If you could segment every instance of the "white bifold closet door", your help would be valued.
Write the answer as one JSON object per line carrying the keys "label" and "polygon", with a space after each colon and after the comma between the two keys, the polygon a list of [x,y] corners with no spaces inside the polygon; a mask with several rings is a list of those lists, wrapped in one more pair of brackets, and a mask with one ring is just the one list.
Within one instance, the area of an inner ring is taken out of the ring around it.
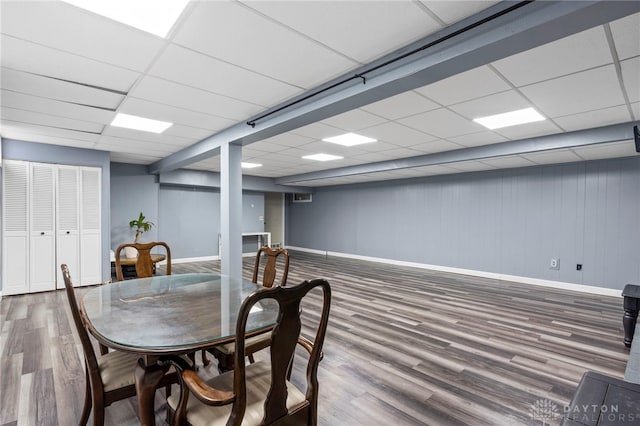
{"label": "white bifold closet door", "polygon": [[84,285],[96,284],[102,282],[102,259],[101,236],[101,169],[85,167],[79,169],[80,177],[81,198],[80,207],[80,247],[81,275],[80,282]]}
{"label": "white bifold closet door", "polygon": [[59,166],[57,172],[57,254],[56,269],[58,288],[64,288],[64,283],[60,267],[61,264],[67,264],[73,283],[77,286],[81,284],[80,275],[79,248],[80,235],[79,224],[79,172],[77,167],[69,166]]}
{"label": "white bifold closet door", "polygon": [[2,271],[3,295],[29,293],[29,199],[30,195],[29,182],[29,162],[4,160],[3,165],[3,215],[2,222],[3,226]]}
{"label": "white bifold closet door", "polygon": [[55,244],[56,240],[55,231],[55,173],[56,169],[54,165],[37,163],[30,163],[31,206],[30,213],[31,222],[30,237],[30,268],[29,272],[30,292],[36,292],[56,289],[55,262]]}

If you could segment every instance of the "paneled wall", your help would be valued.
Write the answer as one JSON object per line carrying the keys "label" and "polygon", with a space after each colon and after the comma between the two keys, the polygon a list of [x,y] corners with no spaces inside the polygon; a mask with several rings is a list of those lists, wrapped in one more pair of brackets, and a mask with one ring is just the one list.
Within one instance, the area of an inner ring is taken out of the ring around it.
{"label": "paneled wall", "polygon": [[[627,283],[640,283],[640,156],[618,159],[440,176],[427,178],[337,187],[318,188],[311,203],[287,203],[287,245],[327,251],[486,272],[619,289]],[[560,258],[560,270],[549,269],[551,258]],[[582,264],[582,271],[576,269],[576,264]]]}

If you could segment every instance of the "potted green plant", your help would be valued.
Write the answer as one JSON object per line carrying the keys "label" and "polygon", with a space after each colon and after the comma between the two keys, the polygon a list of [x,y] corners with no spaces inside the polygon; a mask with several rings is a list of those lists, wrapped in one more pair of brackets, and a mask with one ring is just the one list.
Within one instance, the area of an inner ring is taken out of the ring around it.
{"label": "potted green plant", "polygon": [[[145,216],[141,211],[137,219],[135,219],[130,221],[129,224],[130,228],[135,229],[136,233],[135,236],[134,243],[138,243],[141,236],[144,232],[148,232],[154,225],[154,223],[146,220]],[[137,250],[132,247],[125,247],[125,256],[128,258],[135,258],[137,255]]]}

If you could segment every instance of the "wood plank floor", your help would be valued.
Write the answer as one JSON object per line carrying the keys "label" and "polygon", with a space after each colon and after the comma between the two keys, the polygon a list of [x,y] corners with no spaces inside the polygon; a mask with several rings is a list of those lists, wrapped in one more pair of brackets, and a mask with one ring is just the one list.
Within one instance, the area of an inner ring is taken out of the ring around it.
{"label": "wood plank floor", "polygon": [[[333,298],[330,322],[320,369],[319,425],[499,425],[558,424],[560,419],[551,415],[562,412],[584,371],[593,370],[622,378],[629,351],[622,345],[622,299],[460,275],[339,258],[292,252],[289,284],[323,276],[332,284]],[[72,323],[63,291],[2,298],[0,309],[0,425],[70,425],[78,423],[84,392],[83,356]],[[116,403],[106,409],[107,425],[138,425],[136,401],[132,399]],[[173,264],[174,273],[219,271],[219,262]],[[319,297],[312,296],[303,306],[305,324],[315,322]],[[164,417],[163,394],[160,390],[155,401],[159,425]],[[245,258],[245,277],[250,277],[253,258]],[[216,375],[215,364],[200,370],[204,375]],[[305,373],[296,367],[293,380],[300,383]]]}

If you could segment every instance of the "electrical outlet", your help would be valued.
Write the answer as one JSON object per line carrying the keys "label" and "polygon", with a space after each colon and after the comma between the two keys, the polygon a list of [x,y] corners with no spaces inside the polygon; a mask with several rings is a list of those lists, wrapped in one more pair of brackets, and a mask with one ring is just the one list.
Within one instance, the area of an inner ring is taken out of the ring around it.
{"label": "electrical outlet", "polygon": [[552,258],[550,262],[550,266],[549,267],[550,269],[559,270],[560,268],[560,259],[558,258]]}

